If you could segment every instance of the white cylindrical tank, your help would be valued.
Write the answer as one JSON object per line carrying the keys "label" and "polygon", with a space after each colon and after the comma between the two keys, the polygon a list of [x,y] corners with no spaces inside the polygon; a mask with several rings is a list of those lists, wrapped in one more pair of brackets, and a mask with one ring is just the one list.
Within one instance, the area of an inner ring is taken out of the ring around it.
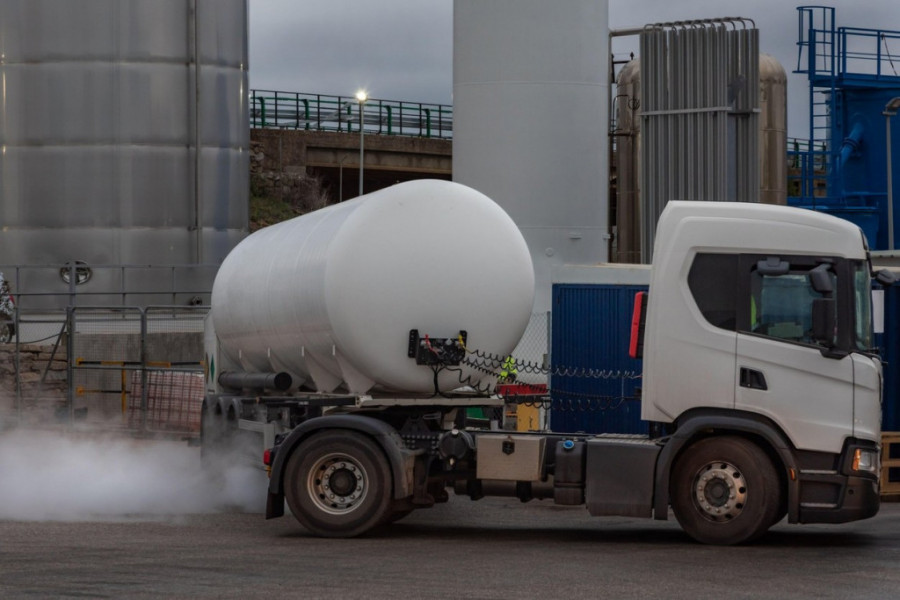
{"label": "white cylindrical tank", "polygon": [[560,264],[592,264],[608,260],[608,95],[609,91],[608,28],[608,0],[568,0],[560,3],[543,0],[454,0],[453,101],[454,105],[453,180],[483,192],[500,204],[519,226],[529,246],[536,271],[536,313],[550,308],[551,269]]}
{"label": "white cylindrical tank", "polygon": [[[245,371],[284,371],[318,391],[332,391],[342,386],[352,393],[364,393],[372,388],[411,393],[434,393],[433,370],[408,357],[409,332],[414,329],[433,338],[455,338],[465,330],[468,348],[503,357],[512,350],[527,325],[533,301],[533,269],[526,243],[510,217],[488,197],[470,188],[445,181],[423,180],[404,183],[259,230],[240,243],[223,262],[213,286],[211,316],[222,354]],[[460,381],[470,377],[473,383],[488,374],[463,365],[460,371],[445,370],[438,375],[441,391],[460,387]]]}

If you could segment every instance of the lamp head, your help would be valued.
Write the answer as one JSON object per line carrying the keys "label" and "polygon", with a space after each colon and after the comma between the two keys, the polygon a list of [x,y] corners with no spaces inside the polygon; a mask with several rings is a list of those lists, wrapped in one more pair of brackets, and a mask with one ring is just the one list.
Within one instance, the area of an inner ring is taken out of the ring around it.
{"label": "lamp head", "polygon": [[893,98],[886,103],[883,115],[888,116],[893,116],[897,114],[898,110],[900,110],[900,96]]}

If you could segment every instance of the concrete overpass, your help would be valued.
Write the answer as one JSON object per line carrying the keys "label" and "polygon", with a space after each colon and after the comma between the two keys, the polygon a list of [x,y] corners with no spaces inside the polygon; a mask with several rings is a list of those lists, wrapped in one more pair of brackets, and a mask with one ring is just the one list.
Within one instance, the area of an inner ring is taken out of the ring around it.
{"label": "concrete overpass", "polygon": [[[267,129],[251,129],[252,169],[257,168],[264,172],[296,177],[306,174],[320,177],[333,202],[358,196],[360,137],[358,131],[349,133],[295,129]],[[452,141],[448,139],[375,134],[367,132],[364,139],[364,192],[368,193],[399,182],[424,178],[451,179],[452,167]]]}

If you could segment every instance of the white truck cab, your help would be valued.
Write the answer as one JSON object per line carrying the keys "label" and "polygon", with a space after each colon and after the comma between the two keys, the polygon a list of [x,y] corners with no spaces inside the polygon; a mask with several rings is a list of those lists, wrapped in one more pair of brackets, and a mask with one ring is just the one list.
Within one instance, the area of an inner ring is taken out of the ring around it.
{"label": "white truck cab", "polygon": [[[872,354],[871,269],[865,239],[858,227],[847,221],[807,210],[758,204],[670,202],[660,218],[655,248],[644,342],[643,420],[665,423],[678,437],[693,423],[726,418],[732,425],[711,426],[710,436],[729,427],[743,437],[765,445],[784,480],[791,522],[845,521],[876,513],[878,506],[878,449],[881,408],[881,362]],[[703,501],[710,485],[735,484],[736,479],[716,469],[709,485],[694,480],[700,512],[714,519],[717,510],[728,513],[729,504]]]}

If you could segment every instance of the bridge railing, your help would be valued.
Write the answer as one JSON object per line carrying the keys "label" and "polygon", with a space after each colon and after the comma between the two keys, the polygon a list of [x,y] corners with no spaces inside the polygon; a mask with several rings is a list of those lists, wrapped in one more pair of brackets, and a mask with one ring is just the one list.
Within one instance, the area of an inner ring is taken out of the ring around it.
{"label": "bridge railing", "polygon": [[[250,90],[250,113],[251,127],[343,132],[351,133],[360,129],[360,103],[353,97],[260,90]],[[366,133],[448,139],[452,137],[452,105],[407,102],[369,98],[363,105],[362,124]]]}

